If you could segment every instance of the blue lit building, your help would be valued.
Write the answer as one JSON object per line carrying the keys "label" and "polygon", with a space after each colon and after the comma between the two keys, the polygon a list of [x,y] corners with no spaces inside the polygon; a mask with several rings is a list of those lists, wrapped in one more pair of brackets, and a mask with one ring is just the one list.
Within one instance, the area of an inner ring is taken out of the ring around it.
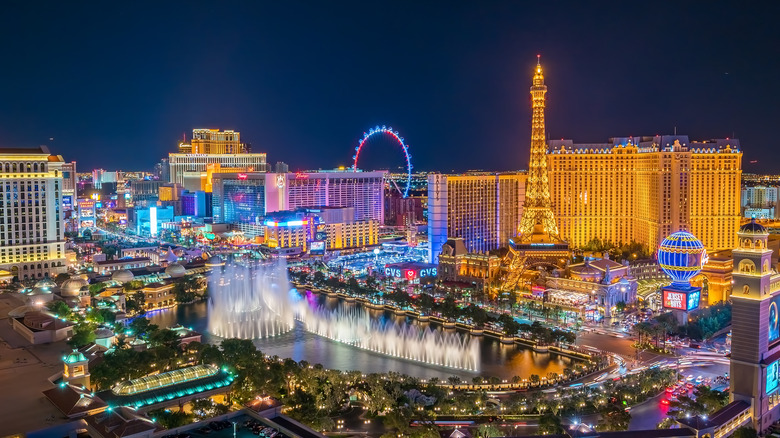
{"label": "blue lit building", "polygon": [[213,191],[212,195],[213,217],[213,223],[248,224],[259,224],[266,214],[266,177],[264,173],[252,172],[254,173],[236,173],[214,174],[213,179]]}
{"label": "blue lit building", "polygon": [[196,217],[211,217],[213,213],[212,206],[212,193],[208,193],[203,191],[192,192],[186,191],[181,195],[182,209],[182,215]]}

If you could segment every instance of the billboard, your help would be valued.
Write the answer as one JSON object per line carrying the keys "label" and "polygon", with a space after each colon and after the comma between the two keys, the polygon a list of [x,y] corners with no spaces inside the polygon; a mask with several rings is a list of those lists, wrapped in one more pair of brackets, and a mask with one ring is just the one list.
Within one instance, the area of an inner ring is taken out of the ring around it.
{"label": "billboard", "polygon": [[401,263],[399,264],[390,264],[385,266],[384,270],[384,274],[389,277],[398,278],[404,278],[410,281],[414,280],[415,278],[426,279],[434,279],[437,275],[437,267],[434,265],[415,263]]}
{"label": "billboard", "polygon": [[701,292],[697,290],[688,294],[687,305],[687,310],[689,311],[697,309],[699,306]]}
{"label": "billboard", "polygon": [[766,393],[768,394],[777,389],[780,378],[780,361],[774,361],[767,367],[766,384]]}
{"label": "billboard", "polygon": [[325,241],[311,241],[309,247],[309,253],[313,255],[323,255],[325,252]]}
{"label": "billboard", "polygon": [[682,292],[675,291],[669,290],[663,290],[663,307],[668,309],[687,310],[687,305],[686,294]]}
{"label": "billboard", "polygon": [[778,310],[778,303],[780,300],[780,296],[772,298],[769,306],[768,325],[768,340],[770,344],[780,338],[780,328],[778,324],[778,319],[780,316]]}
{"label": "billboard", "polygon": [[662,289],[663,307],[666,309],[670,309],[688,311],[696,310],[699,307],[701,295],[701,290],[695,289],[688,291],[684,291],[672,289]]}

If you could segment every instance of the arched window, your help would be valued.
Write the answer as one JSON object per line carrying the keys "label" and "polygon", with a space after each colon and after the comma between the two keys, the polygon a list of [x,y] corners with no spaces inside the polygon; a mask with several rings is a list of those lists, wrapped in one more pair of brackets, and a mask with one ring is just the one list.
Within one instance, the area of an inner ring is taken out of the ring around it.
{"label": "arched window", "polygon": [[37,173],[38,171],[38,163],[34,163],[33,166],[33,171]]}
{"label": "arched window", "polygon": [[749,294],[750,290],[750,287],[747,285],[743,285],[743,294]]}
{"label": "arched window", "polygon": [[754,273],[756,269],[756,267],[753,261],[748,259],[744,259],[739,262],[738,269],[739,273]]}
{"label": "arched window", "polygon": [[766,273],[769,272],[770,268],[770,265],[769,260],[764,260],[763,266],[762,273]]}
{"label": "arched window", "polygon": [[763,241],[760,239],[756,239],[755,242],[755,248],[759,249],[763,248]]}

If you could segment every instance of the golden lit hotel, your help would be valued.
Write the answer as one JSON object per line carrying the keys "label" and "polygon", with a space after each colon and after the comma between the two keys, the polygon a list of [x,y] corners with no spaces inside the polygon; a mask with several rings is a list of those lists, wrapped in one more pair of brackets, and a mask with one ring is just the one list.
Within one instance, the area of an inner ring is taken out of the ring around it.
{"label": "golden lit hotel", "polygon": [[0,269],[21,280],[51,277],[66,271],[65,246],[62,205],[63,181],[62,166],[65,162],[61,156],[51,155],[45,145],[37,148],[0,148]]}
{"label": "golden lit hotel", "polygon": [[655,249],[665,236],[683,229],[698,237],[709,251],[734,247],[740,222],[741,166],[742,154],[738,139],[721,139],[692,143],[684,134],[635,138],[615,138],[605,144],[575,144],[570,140],[550,140],[548,152],[548,171],[553,208],[561,237],[573,247],[580,247],[594,238],[616,242],[629,242],[633,240]]}
{"label": "golden lit hotel", "polygon": [[202,154],[238,154],[247,152],[245,145],[240,142],[240,133],[232,130],[221,131],[218,129],[193,129],[191,144],[180,144],[179,149],[181,153]]}

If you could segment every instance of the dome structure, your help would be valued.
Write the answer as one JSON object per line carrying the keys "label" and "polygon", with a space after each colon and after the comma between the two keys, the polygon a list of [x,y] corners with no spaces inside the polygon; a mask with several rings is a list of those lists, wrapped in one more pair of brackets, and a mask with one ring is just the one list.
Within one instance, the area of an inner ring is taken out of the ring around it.
{"label": "dome structure", "polygon": [[132,281],[134,277],[133,273],[125,269],[121,269],[116,271],[112,273],[111,279],[120,283],[126,283]]}
{"label": "dome structure", "polygon": [[706,250],[701,242],[696,237],[689,233],[684,231],[679,231],[672,234],[662,241],[657,253],[658,262],[662,270],[672,278],[673,283],[687,283],[700,272],[707,259]]}
{"label": "dome structure", "polygon": [[34,288],[46,289],[50,289],[56,287],[56,283],[51,279],[47,277],[41,280],[40,280],[35,284]]}
{"label": "dome structure", "polygon": [[64,357],[63,356],[63,361],[66,363],[74,363],[87,361],[86,357],[82,353],[75,349],[71,352],[71,353]]}
{"label": "dome structure", "polygon": [[165,268],[165,273],[173,278],[178,278],[183,277],[186,273],[186,268],[180,264],[174,263]]}
{"label": "dome structure", "polygon": [[47,287],[43,287],[35,286],[35,287],[28,291],[26,295],[33,296],[48,295],[52,294],[52,291]]}
{"label": "dome structure", "polygon": [[768,232],[765,227],[760,224],[756,223],[755,218],[753,218],[750,222],[741,226],[738,232],[740,234],[754,234],[767,235]]}
{"label": "dome structure", "polygon": [[74,275],[69,279],[64,282],[60,288],[60,292],[62,296],[79,296],[79,293],[83,287],[88,287],[89,283],[80,276]]}

